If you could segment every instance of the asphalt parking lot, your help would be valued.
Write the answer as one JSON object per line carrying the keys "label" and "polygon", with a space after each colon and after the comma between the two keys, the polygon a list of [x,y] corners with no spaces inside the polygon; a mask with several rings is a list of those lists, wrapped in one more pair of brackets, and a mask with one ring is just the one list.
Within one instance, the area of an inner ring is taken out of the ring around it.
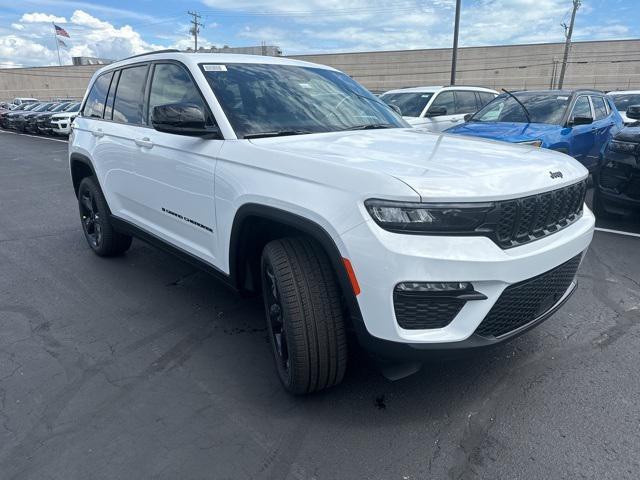
{"label": "asphalt parking lot", "polygon": [[[382,377],[363,352],[352,348],[347,376],[341,387],[305,398],[294,398],[283,391],[274,372],[260,303],[240,299],[202,272],[137,240],[125,257],[104,260],[93,255],[83,239],[68,171],[65,142],[0,132],[0,479],[440,479],[638,479],[640,468],[640,237],[598,231],[579,273],[579,290],[559,313],[536,329],[506,345],[466,360],[428,363],[420,373],[393,383]],[[603,228],[640,233],[639,220],[599,224]]]}

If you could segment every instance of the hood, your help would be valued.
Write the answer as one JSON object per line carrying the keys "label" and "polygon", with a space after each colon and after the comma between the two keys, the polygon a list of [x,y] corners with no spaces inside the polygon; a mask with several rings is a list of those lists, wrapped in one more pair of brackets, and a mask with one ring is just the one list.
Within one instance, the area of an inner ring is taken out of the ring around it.
{"label": "hood", "polygon": [[65,118],[71,118],[77,116],[79,112],[59,112],[52,114],[52,118],[60,119]]}
{"label": "hood", "polygon": [[409,124],[412,125],[419,125],[427,123],[427,119],[420,117],[412,117],[405,116],[401,117]]}
{"label": "hood", "polygon": [[[354,168],[384,173],[401,180],[412,188],[426,201],[479,201],[515,198],[550,190],[574,183],[586,177],[588,172],[582,165],[567,155],[535,147],[514,145],[454,135],[432,133],[425,130],[410,128],[340,132],[257,139],[250,141],[258,148],[295,155],[305,159],[348,165]],[[561,171],[561,177],[555,173]]]}
{"label": "hood", "polygon": [[550,133],[559,131],[562,128],[558,125],[535,123],[487,122],[467,122],[447,130],[448,133],[452,133],[479,137],[504,141],[514,143],[539,139]]}
{"label": "hood", "polygon": [[637,126],[630,126],[624,128],[614,136],[614,139],[622,141],[636,143],[640,143],[640,122],[637,122]]}

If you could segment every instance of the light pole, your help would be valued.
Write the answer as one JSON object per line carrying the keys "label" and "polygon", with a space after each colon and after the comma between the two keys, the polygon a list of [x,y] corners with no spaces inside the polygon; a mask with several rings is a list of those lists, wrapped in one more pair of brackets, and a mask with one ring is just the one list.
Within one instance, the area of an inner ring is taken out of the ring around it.
{"label": "light pole", "polygon": [[565,29],[566,41],[565,43],[564,54],[558,84],[558,89],[562,89],[567,66],[568,56],[571,44],[571,40],[573,31],[576,14],[577,10],[581,5],[581,0],[573,0],[573,9],[570,24],[567,29],[566,23],[562,25]]}
{"label": "light pole", "polygon": [[450,84],[455,86],[456,79],[457,57],[458,42],[459,28],[460,16],[461,0],[456,0],[455,22],[454,27],[453,47],[452,58],[451,75]]}

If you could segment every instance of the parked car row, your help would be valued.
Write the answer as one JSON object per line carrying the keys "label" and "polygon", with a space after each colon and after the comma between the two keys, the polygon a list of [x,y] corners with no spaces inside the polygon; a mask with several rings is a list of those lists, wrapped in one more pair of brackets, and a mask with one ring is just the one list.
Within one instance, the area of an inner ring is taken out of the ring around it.
{"label": "parked car row", "polygon": [[598,216],[624,215],[640,210],[640,100],[640,90],[603,93],[592,89],[524,91],[498,93],[492,90],[475,87],[458,86],[454,87],[420,87],[392,90],[379,96],[413,126],[436,132],[444,132],[545,148],[568,154],[584,165],[592,174],[594,181],[594,210]]}
{"label": "parked car row", "polygon": [[81,103],[74,100],[68,100],[44,102],[38,101],[30,101],[33,99],[16,99],[13,101],[22,100],[19,104],[14,103],[12,107],[0,107],[0,127],[17,131],[41,134],[69,135],[71,123],[78,114]]}

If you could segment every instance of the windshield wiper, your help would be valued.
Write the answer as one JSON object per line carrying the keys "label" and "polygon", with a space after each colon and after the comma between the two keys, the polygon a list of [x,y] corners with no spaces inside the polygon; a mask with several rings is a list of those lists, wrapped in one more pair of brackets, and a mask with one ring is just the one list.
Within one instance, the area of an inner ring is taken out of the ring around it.
{"label": "windshield wiper", "polygon": [[380,129],[395,128],[396,126],[392,124],[386,123],[375,123],[373,124],[369,124],[359,125],[351,127],[349,127],[343,130],[359,130]]}
{"label": "windshield wiper", "polygon": [[246,134],[244,135],[244,139],[253,139],[270,137],[287,136],[295,135],[310,134],[315,132],[301,130],[278,130],[280,131],[265,132]]}
{"label": "windshield wiper", "polygon": [[532,123],[531,120],[530,115],[527,109],[523,103],[511,92],[503,88],[502,91],[503,91],[514,99],[522,108],[527,118],[528,123]]}

